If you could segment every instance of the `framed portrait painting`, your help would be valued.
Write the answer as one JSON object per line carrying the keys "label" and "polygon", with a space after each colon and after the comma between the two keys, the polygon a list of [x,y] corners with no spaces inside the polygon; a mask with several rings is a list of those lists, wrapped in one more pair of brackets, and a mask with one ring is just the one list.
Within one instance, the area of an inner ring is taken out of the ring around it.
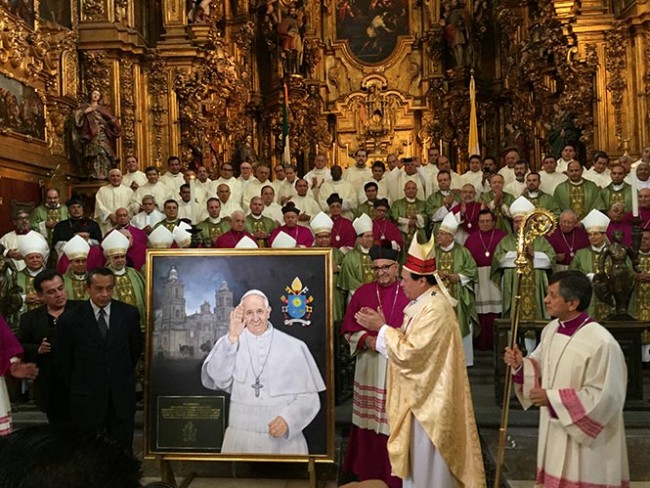
{"label": "framed portrait painting", "polygon": [[16,134],[27,136],[43,141],[46,139],[45,118],[45,106],[41,98],[34,88],[22,82],[0,73],[0,126]]}
{"label": "framed portrait painting", "polygon": [[34,0],[5,0],[4,4],[8,7],[10,13],[21,19],[28,27],[28,28],[33,30],[35,26],[35,17]]}
{"label": "framed portrait painting", "polygon": [[333,324],[331,318],[331,251],[324,249],[256,250],[198,250],[150,250],[147,255],[148,317],[146,357],[145,428],[145,456],[163,455],[167,459],[206,460],[301,461],[334,462]]}
{"label": "framed portrait painting", "polygon": [[396,47],[400,36],[407,36],[409,32],[409,4],[407,0],[337,0],[336,5],[336,39],[347,43],[350,51],[361,62],[369,64],[377,64],[383,62],[392,54]]}

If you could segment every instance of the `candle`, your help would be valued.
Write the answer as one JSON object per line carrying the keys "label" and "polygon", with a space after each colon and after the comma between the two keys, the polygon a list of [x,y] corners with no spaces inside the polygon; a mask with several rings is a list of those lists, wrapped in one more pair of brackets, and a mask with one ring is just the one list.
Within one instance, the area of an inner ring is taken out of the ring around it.
{"label": "candle", "polygon": [[439,142],[439,154],[442,155],[443,153],[443,142],[442,137]]}
{"label": "candle", "polygon": [[422,162],[423,164],[427,164],[428,162],[428,158],[427,141],[425,140],[423,141],[422,156]]}
{"label": "candle", "polygon": [[632,197],[632,212],[634,217],[639,217],[638,198],[638,185],[636,171],[634,168],[632,171],[632,185],[631,189]]}
{"label": "candle", "polygon": [[191,209],[191,218],[193,225],[195,222],[195,220],[197,216],[196,209],[196,204],[195,181],[195,176],[191,174],[189,183],[190,187]]}

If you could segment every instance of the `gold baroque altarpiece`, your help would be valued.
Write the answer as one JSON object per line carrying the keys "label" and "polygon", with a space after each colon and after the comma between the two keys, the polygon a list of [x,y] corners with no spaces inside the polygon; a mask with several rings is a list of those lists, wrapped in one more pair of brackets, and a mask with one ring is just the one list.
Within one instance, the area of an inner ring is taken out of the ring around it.
{"label": "gold baroque altarpiece", "polygon": [[[578,142],[584,161],[598,148],[615,157],[627,152],[636,157],[650,140],[650,1],[542,0],[533,3],[511,0],[156,0],[146,2],[131,0],[31,0],[34,14],[0,6],[0,105],[1,175],[67,188],[85,179],[70,145],[70,115],[96,88],[122,125],[116,151],[121,159],[135,153],[143,167],[152,163],[163,167],[168,156],[178,153],[186,165],[206,165],[216,172],[223,161],[252,155],[256,162],[272,165],[282,160],[284,86],[288,95],[287,119],[292,160],[306,170],[318,151],[328,154],[330,164],[350,165],[354,150],[364,147],[372,159],[384,159],[388,153],[426,158],[427,148],[439,148],[461,167],[467,157],[470,74],[476,78],[480,145],[483,155],[497,155],[506,147],[514,145],[535,164],[543,154],[556,153],[564,142]],[[248,135],[252,137],[252,148],[243,147]],[[26,98],[17,89],[36,94]],[[24,118],[21,126],[12,110]]]}

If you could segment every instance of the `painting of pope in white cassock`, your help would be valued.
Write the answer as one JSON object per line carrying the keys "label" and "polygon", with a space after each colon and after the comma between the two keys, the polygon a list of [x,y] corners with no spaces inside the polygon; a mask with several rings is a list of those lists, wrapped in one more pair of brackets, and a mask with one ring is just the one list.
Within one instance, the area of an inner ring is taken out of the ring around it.
{"label": "painting of pope in white cassock", "polygon": [[313,356],[305,343],[273,327],[269,320],[271,309],[267,296],[259,290],[250,290],[244,294],[240,303],[231,313],[228,333],[218,340],[204,362],[201,371],[201,382],[206,388],[224,391],[231,394],[228,425],[226,429],[221,453],[239,453],[305,455],[309,454],[303,431],[317,415],[321,407],[319,393],[326,388]]}

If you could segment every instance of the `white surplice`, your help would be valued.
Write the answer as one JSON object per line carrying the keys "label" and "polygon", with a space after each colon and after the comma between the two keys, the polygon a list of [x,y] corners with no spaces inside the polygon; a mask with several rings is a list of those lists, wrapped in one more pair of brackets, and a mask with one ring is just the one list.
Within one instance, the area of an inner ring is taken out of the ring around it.
{"label": "white surplice", "polygon": [[629,486],[629,473],[623,417],[623,408],[627,383],[627,371],[624,356],[618,343],[606,329],[596,322],[587,323],[570,336],[557,333],[558,327],[563,327],[554,319],[543,330],[540,344],[530,356],[524,359],[524,383],[516,384],[515,391],[524,408],[532,406],[529,397],[530,389],[537,386],[545,389],[555,417],[547,407],[541,407],[537,461],[536,486],[583,488],[612,488]]}

